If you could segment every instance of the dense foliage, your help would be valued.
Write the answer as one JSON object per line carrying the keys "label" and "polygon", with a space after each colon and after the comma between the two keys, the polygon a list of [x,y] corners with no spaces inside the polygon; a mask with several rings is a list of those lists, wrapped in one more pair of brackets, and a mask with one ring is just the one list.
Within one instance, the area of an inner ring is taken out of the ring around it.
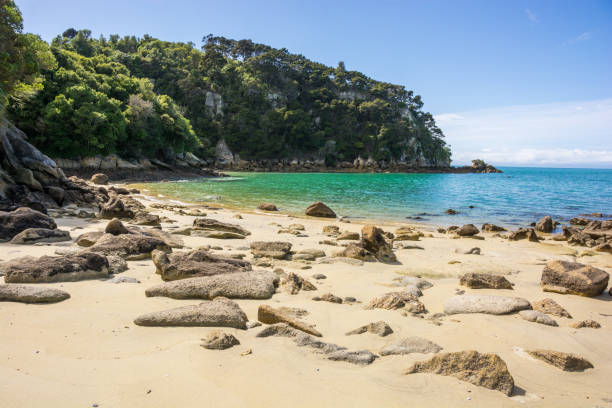
{"label": "dense foliage", "polygon": [[89,30],[68,29],[46,48],[53,60],[36,67],[42,74],[38,91],[26,98],[11,98],[9,113],[18,126],[28,133],[35,144],[51,155],[64,157],[112,153],[130,157],[166,155],[170,152],[192,151],[201,156],[212,157],[218,140],[223,139],[232,151],[244,159],[261,159],[318,157],[331,164],[341,161],[351,161],[359,156],[376,160],[412,160],[421,157],[431,164],[446,164],[450,157],[450,152],[431,114],[423,112],[421,98],[401,86],[376,81],[356,71],[348,71],[342,62],[335,68],[316,63],[304,57],[247,40],[237,41],[211,35],[204,37],[202,50],[196,49],[193,43],[164,42],[146,35],[142,38],[112,36],[93,39]]}

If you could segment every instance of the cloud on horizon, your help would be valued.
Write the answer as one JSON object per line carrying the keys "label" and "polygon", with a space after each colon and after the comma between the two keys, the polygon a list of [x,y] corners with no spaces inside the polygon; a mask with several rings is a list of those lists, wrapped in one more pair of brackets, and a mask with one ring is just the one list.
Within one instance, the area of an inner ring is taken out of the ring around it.
{"label": "cloud on horizon", "polygon": [[445,134],[447,142],[452,146],[454,164],[465,164],[478,157],[495,165],[539,166],[555,167],[587,167],[612,168],[612,98],[594,101],[515,106],[464,112],[435,115],[435,119]]}

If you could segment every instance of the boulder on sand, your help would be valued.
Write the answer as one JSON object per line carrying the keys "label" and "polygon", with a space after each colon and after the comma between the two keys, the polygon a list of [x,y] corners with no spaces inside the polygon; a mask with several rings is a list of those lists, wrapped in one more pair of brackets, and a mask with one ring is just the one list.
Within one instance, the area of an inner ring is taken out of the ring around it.
{"label": "boulder on sand", "polygon": [[135,324],[141,326],[171,326],[194,327],[230,327],[238,329],[246,329],[247,316],[239,306],[238,304],[226,298],[218,297],[211,301],[203,302],[198,305],[190,305],[157,312],[150,313],[140,316],[134,320]]}
{"label": "boulder on sand", "polygon": [[362,233],[361,245],[364,249],[372,253],[377,260],[384,262],[395,262],[398,260],[393,252],[392,245],[388,242],[386,240],[383,233],[383,230],[373,225],[367,225],[362,228],[361,235]]}
{"label": "boulder on sand", "polygon": [[5,284],[0,286],[0,302],[5,301],[27,303],[56,303],[67,299],[71,296],[65,291],[53,288],[47,288],[38,286],[34,286],[14,284]]}
{"label": "boulder on sand", "polygon": [[228,298],[245,299],[269,299],[275,292],[275,283],[279,281],[277,275],[271,272],[263,271],[251,271],[247,272],[241,272],[218,275],[197,277],[178,280],[161,284],[150,288],[145,291],[147,297],[163,296],[175,299],[213,299],[220,296]]}
{"label": "boulder on sand", "polygon": [[569,312],[568,312],[561,306],[552,299],[547,298],[540,301],[531,302],[533,310],[535,310],[547,314],[561,317],[572,318]]}
{"label": "boulder on sand", "polygon": [[578,371],[583,371],[593,367],[592,363],[585,359],[574,354],[550,350],[538,349],[533,350],[527,350],[527,352],[530,356],[543,361],[556,367],[564,371],[569,371],[573,372]]}
{"label": "boulder on sand", "polygon": [[558,326],[557,322],[553,319],[547,315],[541,312],[533,310],[523,310],[518,313],[523,319],[528,321],[542,324],[550,326]]}
{"label": "boulder on sand", "polygon": [[262,257],[266,257],[276,259],[286,259],[289,254],[291,250],[292,244],[288,242],[273,241],[273,242],[256,241],[251,243],[250,246],[251,252],[255,258]]}
{"label": "boulder on sand", "polygon": [[321,202],[315,202],[307,207],[305,211],[306,215],[315,217],[332,218],[336,218],[335,212],[328,207],[328,206]]}
{"label": "boulder on sand", "polygon": [[456,234],[460,236],[472,236],[477,234],[480,232],[477,227],[476,227],[472,224],[466,224],[456,230],[455,231]]}
{"label": "boulder on sand", "polygon": [[21,232],[30,228],[40,228],[53,230],[57,228],[55,221],[50,217],[38,211],[25,207],[21,207],[11,212],[0,211],[0,241],[8,241]]}
{"label": "boulder on sand", "polygon": [[109,273],[109,264],[107,258],[96,253],[86,252],[70,255],[53,257],[49,256],[44,256],[37,258],[29,256],[15,259],[6,262],[0,265],[0,271],[4,274],[5,283],[40,283],[53,282],[76,281],[87,279],[102,278],[108,277]]}
{"label": "boulder on sand", "polygon": [[93,245],[88,248],[88,251],[108,255],[118,256],[128,260],[138,260],[150,258],[152,251],[159,250],[170,253],[171,249],[166,243],[160,239],[149,235],[141,234],[122,234],[117,236],[110,234],[104,234]]}
{"label": "boulder on sand", "polygon": [[250,232],[240,226],[235,224],[225,223],[221,222],[217,220],[206,218],[196,218],[193,222],[191,233],[193,235],[197,231],[210,231],[225,232],[237,234],[245,237],[251,234]]}
{"label": "boulder on sand", "polygon": [[314,328],[306,323],[296,319],[285,312],[267,305],[260,305],[258,309],[258,320],[263,323],[270,324],[281,323],[285,323],[296,329],[321,338],[323,335]]}
{"label": "boulder on sand", "polygon": [[543,270],[541,278],[541,285],[544,291],[555,292],[565,294],[572,294],[590,297],[597,296],[605,290],[608,284],[609,278],[609,274],[601,269],[575,262],[555,260],[548,262]]}
{"label": "boulder on sand", "polygon": [[516,241],[526,239],[532,242],[539,242],[539,238],[535,232],[534,228],[523,228],[516,231],[511,232],[508,236],[508,240],[512,241]]}
{"label": "boulder on sand", "polygon": [[378,322],[373,322],[353,330],[346,333],[346,335],[353,335],[362,334],[368,332],[375,334],[381,337],[384,337],[394,332],[387,322],[381,321],[376,321]]}
{"label": "boulder on sand", "polygon": [[425,313],[426,311],[425,306],[419,301],[417,296],[406,291],[401,292],[390,292],[371,300],[366,308],[371,309],[377,308],[390,310],[401,309],[405,309],[410,312],[415,313]]}
{"label": "boulder on sand", "polygon": [[380,353],[382,356],[391,355],[401,355],[413,353],[420,353],[425,354],[432,353],[436,353],[442,350],[442,347],[424,338],[414,336],[392,342],[384,346]]}
{"label": "boulder on sand", "polygon": [[240,344],[239,340],[231,334],[217,331],[212,331],[206,338],[202,340],[201,346],[204,348],[214,350],[222,350],[227,349]]}
{"label": "boulder on sand", "polygon": [[535,230],[541,232],[547,233],[551,233],[554,229],[554,223],[551,217],[549,216],[545,216],[538,221],[535,227]]}
{"label": "boulder on sand", "polygon": [[460,279],[460,285],[466,286],[473,289],[481,289],[485,288],[494,289],[513,289],[511,283],[504,277],[499,275],[495,275],[486,273],[465,273]]}
{"label": "boulder on sand", "polygon": [[24,244],[45,243],[69,241],[71,240],[70,233],[67,231],[56,229],[34,228],[28,228],[13,237],[10,242],[12,244]]}
{"label": "boulder on sand", "polygon": [[507,229],[493,224],[488,223],[484,223],[481,228],[483,232],[500,232],[507,231]]}
{"label": "boulder on sand", "polygon": [[317,290],[316,286],[306,279],[299,275],[293,272],[291,272],[283,277],[280,282],[280,286],[283,291],[293,295],[298,294],[301,290],[306,291],[310,291]]}
{"label": "boulder on sand", "polygon": [[250,271],[252,268],[249,262],[237,259],[220,257],[214,255],[208,251],[203,249],[198,249],[188,252],[182,252],[167,254],[163,251],[153,251],[151,256],[156,267],[156,273],[160,274],[163,280],[168,281],[205,276],[211,276],[216,275]]}
{"label": "boulder on sand", "polygon": [[463,381],[490,389],[499,391],[511,397],[514,386],[514,381],[507,368],[506,364],[498,355],[490,353],[483,354],[476,351],[461,351],[463,352],[442,353],[437,355],[426,361],[417,362],[406,371],[405,374],[422,373],[431,373],[446,376],[451,376]]}
{"label": "boulder on sand", "polygon": [[448,299],[444,304],[444,313],[449,314],[476,313],[483,313],[487,314],[500,315],[513,313],[531,308],[530,302],[523,298],[485,295],[457,295]]}

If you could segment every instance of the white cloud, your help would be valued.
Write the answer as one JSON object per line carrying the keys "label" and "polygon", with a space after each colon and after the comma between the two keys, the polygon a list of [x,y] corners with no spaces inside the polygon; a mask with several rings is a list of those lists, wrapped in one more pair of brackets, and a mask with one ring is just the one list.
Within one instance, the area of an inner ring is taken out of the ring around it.
{"label": "white cloud", "polygon": [[585,32],[573,38],[566,41],[565,45],[572,45],[581,42],[589,40],[592,38],[592,34],[589,32]]}
{"label": "white cloud", "polygon": [[524,10],[529,20],[533,23],[539,23],[540,20],[539,19],[535,13],[528,8]]}
{"label": "white cloud", "polygon": [[496,108],[460,113],[447,113],[435,116],[437,122],[446,135],[447,142],[452,146],[454,164],[468,163],[475,158],[480,158],[496,165],[513,165],[589,167],[612,167],[612,99],[571,103],[557,103]]}

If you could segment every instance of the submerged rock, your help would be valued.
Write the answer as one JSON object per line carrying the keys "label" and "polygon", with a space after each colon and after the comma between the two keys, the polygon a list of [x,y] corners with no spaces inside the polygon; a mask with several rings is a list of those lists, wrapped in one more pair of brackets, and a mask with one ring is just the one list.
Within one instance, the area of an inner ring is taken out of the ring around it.
{"label": "submerged rock", "polygon": [[544,291],[555,292],[565,294],[572,294],[590,297],[597,296],[605,290],[608,284],[609,278],[609,274],[601,269],[575,262],[554,260],[548,262],[543,270],[541,278],[541,285]]}
{"label": "submerged rock", "polygon": [[549,216],[545,216],[538,221],[535,227],[535,230],[538,231],[546,233],[551,233],[554,229],[554,223],[551,217]]}
{"label": "submerged rock", "polygon": [[198,305],[190,305],[142,315],[134,320],[135,324],[141,326],[186,326],[209,327],[230,327],[238,329],[246,329],[247,317],[238,304],[226,298],[218,297],[211,301],[201,303]]}
{"label": "submerged rock", "polygon": [[522,298],[485,295],[456,295],[447,300],[444,304],[444,313],[449,314],[476,313],[483,313],[487,314],[500,315],[513,313],[531,308],[530,302]]}
{"label": "submerged rock", "polygon": [[0,302],[4,301],[26,303],[56,303],[70,298],[70,294],[60,289],[14,284],[5,284],[0,286]]}
{"label": "submerged rock", "polygon": [[249,262],[242,260],[217,256],[204,249],[199,249],[188,252],[182,252],[167,254],[163,251],[153,251],[152,256],[153,262],[156,267],[156,273],[160,274],[163,280],[170,281],[188,278],[236,273],[249,271],[253,268]]}
{"label": "submerged rock", "polygon": [[425,354],[432,353],[436,353],[442,350],[442,347],[424,338],[414,336],[395,341],[387,344],[383,348],[380,352],[381,356],[392,355],[401,355],[413,353],[420,353]]}
{"label": "submerged rock", "polygon": [[564,371],[569,371],[573,372],[578,371],[583,371],[593,367],[592,363],[585,359],[577,355],[573,354],[550,350],[538,349],[533,350],[527,350],[527,352],[530,356],[543,361]]}
{"label": "submerged rock", "polygon": [[278,277],[272,272],[261,271],[251,272],[240,272],[218,275],[189,278],[165,283],[150,288],[145,291],[147,297],[163,296],[175,299],[213,299],[220,296],[228,298],[245,299],[269,299],[275,293],[275,282],[278,282]]}
{"label": "submerged rock", "polygon": [[315,202],[306,208],[305,214],[309,216],[327,218],[336,218],[335,212],[331,210],[328,206],[321,202]]}
{"label": "submerged rock", "polygon": [[75,281],[98,278],[103,278],[109,276],[109,265],[108,261],[105,257],[95,253],[86,252],[77,254],[71,255],[53,257],[47,256],[36,258],[30,256],[14,259],[0,265],[0,270],[4,275],[5,283],[39,283],[52,282]]}
{"label": "submerged rock", "polygon": [[417,362],[406,371],[405,374],[422,373],[430,373],[454,377],[460,380],[468,382],[472,384],[490,389],[499,391],[508,396],[511,396],[514,388],[514,381],[507,368],[506,364],[498,355],[490,353],[482,354],[476,351],[461,351],[463,352],[443,353],[439,354],[426,361]]}
{"label": "submerged rock", "polygon": [[321,338],[321,333],[311,326],[303,322],[296,319],[285,312],[267,305],[260,305],[258,309],[258,320],[263,323],[270,324],[281,323],[285,323],[296,329]]}
{"label": "submerged rock", "polygon": [[69,241],[71,240],[70,233],[67,231],[56,229],[34,228],[28,228],[13,237],[10,242],[12,244],[22,244],[47,243]]}
{"label": "submerged rock", "polygon": [[503,276],[484,273],[465,273],[460,279],[460,284],[468,287],[474,289],[481,289],[485,288],[494,289],[513,289],[511,283]]}
{"label": "submerged rock", "polygon": [[277,206],[271,203],[262,203],[258,205],[257,209],[265,211],[278,211],[278,210]]}

